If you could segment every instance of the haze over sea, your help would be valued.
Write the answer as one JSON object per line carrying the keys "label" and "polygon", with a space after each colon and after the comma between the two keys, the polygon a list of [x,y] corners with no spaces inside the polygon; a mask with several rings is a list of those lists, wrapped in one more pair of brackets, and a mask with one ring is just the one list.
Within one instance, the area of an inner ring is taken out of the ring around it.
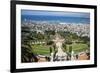
{"label": "haze over sea", "polygon": [[27,20],[40,21],[55,21],[56,23],[56,21],[68,23],[75,23],[78,24],[76,23],[86,24],[90,24],[90,19],[88,18],[74,17],[64,17],[50,16],[40,16],[26,15],[22,15],[21,17],[22,21]]}
{"label": "haze over sea", "polygon": [[75,12],[61,12],[47,11],[41,11],[27,10],[22,10],[21,13],[21,21],[26,21],[24,20],[30,21],[28,20],[39,21],[48,21],[48,22],[52,21],[56,22],[57,21],[67,23],[72,23],[79,24],[77,23],[84,24],[90,24],[90,14],[89,13]]}

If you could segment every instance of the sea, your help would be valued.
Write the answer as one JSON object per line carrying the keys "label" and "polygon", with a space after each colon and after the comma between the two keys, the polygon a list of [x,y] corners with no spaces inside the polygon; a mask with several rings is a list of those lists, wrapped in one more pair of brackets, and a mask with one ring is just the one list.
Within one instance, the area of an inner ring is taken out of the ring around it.
{"label": "sea", "polygon": [[56,21],[67,23],[71,23],[80,24],[78,23],[83,24],[90,24],[90,18],[76,17],[71,17],[57,16],[45,16],[47,15],[44,16],[40,15],[42,16],[38,15],[21,15],[21,21],[27,20],[40,21],[50,21],[48,22],[53,21],[57,22]]}

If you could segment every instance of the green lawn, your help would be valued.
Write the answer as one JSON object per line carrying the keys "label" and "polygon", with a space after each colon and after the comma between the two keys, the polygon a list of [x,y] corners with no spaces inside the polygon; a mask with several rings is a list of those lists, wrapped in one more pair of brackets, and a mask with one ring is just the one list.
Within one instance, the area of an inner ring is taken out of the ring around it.
{"label": "green lawn", "polygon": [[[49,46],[44,45],[40,45],[34,44],[36,45],[32,45],[33,51],[35,53],[41,55],[49,55],[50,53]],[[76,53],[83,51],[85,51],[87,48],[88,50],[88,48],[87,44],[84,44],[81,43],[77,44],[67,45],[67,49],[70,47],[68,46],[72,46],[73,51]]]}
{"label": "green lawn", "polygon": [[36,44],[32,46],[33,50],[34,53],[44,55],[48,55],[50,53],[49,48],[48,46],[44,45],[38,45]]}
{"label": "green lawn", "polygon": [[[77,53],[78,52],[84,51],[89,48],[88,47],[88,46],[89,45],[80,43],[78,44],[72,44],[72,47],[73,51]],[[71,45],[66,45],[69,47]]]}

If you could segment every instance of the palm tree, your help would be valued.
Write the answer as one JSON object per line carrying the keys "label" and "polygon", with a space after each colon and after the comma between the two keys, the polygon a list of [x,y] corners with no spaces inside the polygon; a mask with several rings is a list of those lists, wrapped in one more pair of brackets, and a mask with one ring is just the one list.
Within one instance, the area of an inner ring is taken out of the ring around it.
{"label": "palm tree", "polygon": [[21,48],[21,53],[22,51],[21,56],[22,62],[37,62],[38,60],[38,59],[34,53],[32,51],[32,47],[31,46],[27,44],[28,45],[22,45]]}
{"label": "palm tree", "polygon": [[[24,32],[22,32],[23,35],[21,37],[22,41],[21,39],[21,61],[24,62],[37,62],[38,60],[36,56],[33,51],[33,48],[31,47],[32,43],[33,40],[34,42],[34,38],[33,35],[31,31],[27,32],[22,31]],[[23,30],[23,29],[22,28],[22,30]]]}

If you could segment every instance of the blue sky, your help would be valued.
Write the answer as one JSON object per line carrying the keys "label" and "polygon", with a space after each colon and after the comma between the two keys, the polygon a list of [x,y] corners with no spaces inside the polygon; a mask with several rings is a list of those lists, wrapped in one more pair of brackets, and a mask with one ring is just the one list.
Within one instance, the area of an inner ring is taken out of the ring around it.
{"label": "blue sky", "polygon": [[59,16],[62,17],[60,16],[65,17],[77,17],[86,18],[90,18],[90,13],[76,12],[67,12],[53,11],[46,11],[32,10],[21,10],[21,15],[32,15],[36,16],[34,15],[39,16],[39,15],[42,16]]}

